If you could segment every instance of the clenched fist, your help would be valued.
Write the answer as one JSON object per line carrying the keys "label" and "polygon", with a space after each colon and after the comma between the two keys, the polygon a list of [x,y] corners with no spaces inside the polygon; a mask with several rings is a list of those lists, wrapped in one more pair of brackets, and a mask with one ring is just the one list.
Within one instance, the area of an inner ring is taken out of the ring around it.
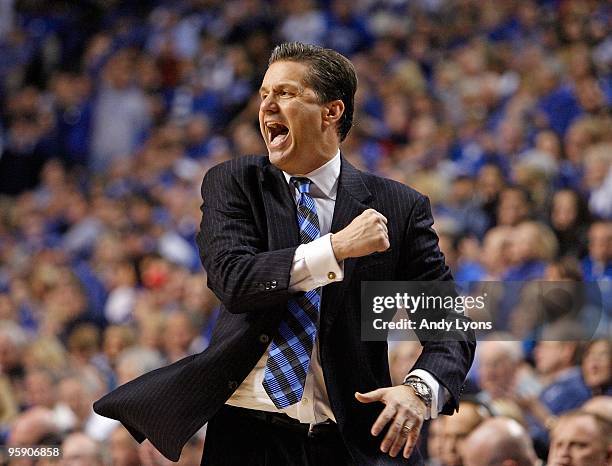
{"label": "clenched fist", "polygon": [[377,252],[382,252],[388,249],[390,245],[387,227],[387,220],[385,216],[373,209],[368,209],[355,218],[349,225],[339,232],[332,235],[331,240],[333,251],[338,262],[351,257],[362,257]]}

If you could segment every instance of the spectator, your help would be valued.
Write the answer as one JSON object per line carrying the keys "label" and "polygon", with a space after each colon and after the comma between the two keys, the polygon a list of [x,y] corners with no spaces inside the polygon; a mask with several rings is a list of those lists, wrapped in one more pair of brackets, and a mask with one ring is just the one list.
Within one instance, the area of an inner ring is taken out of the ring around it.
{"label": "spectator", "polygon": [[610,422],[612,422],[612,397],[610,396],[600,395],[602,396],[596,396],[590,399],[581,406],[580,410],[589,413],[603,416]]}
{"label": "spectator", "polygon": [[586,231],[586,227],[588,220],[588,212],[584,202],[579,193],[570,189],[564,189],[556,192],[553,197],[550,215],[552,228],[557,238],[559,245],[558,255],[563,256],[570,255],[574,257],[582,257],[586,251],[586,246],[583,241]]}
{"label": "spectator", "polygon": [[21,413],[15,420],[8,438],[7,445],[14,446],[48,445],[53,444],[53,440],[60,434],[59,427],[54,423],[52,410],[39,406],[27,410]]}
{"label": "spectator", "polygon": [[604,395],[608,396],[612,395],[612,343],[607,339],[597,339],[590,342],[587,347],[583,356],[582,363],[582,369],[584,380],[594,396],[599,395]]}
{"label": "spectator", "polygon": [[515,420],[500,417],[498,418],[486,419],[464,440],[461,454],[464,466],[488,466],[494,464],[498,464],[506,466],[537,466],[539,463],[527,431]]}
{"label": "spectator", "polygon": [[117,376],[117,384],[120,385],[132,380],[145,373],[158,368],[162,366],[164,361],[161,356],[157,351],[149,349],[136,347],[133,346],[122,351],[117,358],[116,370]]}
{"label": "spectator", "polygon": [[81,432],[76,432],[67,436],[62,443],[61,448],[62,451],[61,466],[103,466],[103,459],[101,449],[98,443],[93,439]]}
{"label": "spectator", "polygon": [[584,166],[585,170],[584,175],[585,188],[589,193],[589,209],[595,215],[603,219],[612,220],[612,208],[609,201],[612,194],[612,144],[608,143],[602,143],[593,146],[587,151],[584,161]]}
{"label": "spectator", "polygon": [[524,190],[518,187],[509,187],[500,192],[497,210],[497,224],[503,226],[516,226],[522,222],[528,220],[531,215],[531,202],[528,193]]}
{"label": "spectator", "polygon": [[92,405],[97,396],[101,391],[101,382],[98,380],[83,380],[77,376],[70,376],[62,379],[58,386],[58,399],[72,411],[73,417],[73,423],[68,430],[81,430],[93,439],[99,441],[104,441],[109,437],[110,433],[117,425],[117,421],[102,417],[93,412]]}
{"label": "spectator", "polygon": [[523,360],[523,353],[520,343],[514,340],[511,335],[501,334],[490,334],[487,340],[478,345],[476,361],[478,373],[478,380],[481,391],[477,395],[478,399],[490,406],[495,414],[508,416],[523,421],[522,411],[513,400],[519,368]]}
{"label": "spectator", "polygon": [[139,450],[139,445],[132,437],[126,429],[122,426],[117,426],[110,435],[108,445],[109,443],[109,454],[112,466],[140,466],[138,448]]}
{"label": "spectator", "polygon": [[593,223],[589,229],[588,236],[588,255],[582,260],[582,266],[585,280],[591,281],[608,279],[612,279],[612,222],[605,222],[602,221]]}
{"label": "spectator", "polygon": [[441,463],[445,466],[464,466],[461,455],[461,449],[466,437],[486,418],[490,415],[488,411],[482,404],[472,401],[468,401],[464,399],[460,402],[459,411],[452,416],[442,418],[442,441],[440,457]]}
{"label": "spectator", "polygon": [[442,466],[442,448],[444,440],[443,433],[443,418],[440,417],[435,419],[430,420],[428,424],[427,437],[427,455],[428,459],[426,463],[429,466]]}
{"label": "spectator", "polygon": [[612,457],[612,427],[608,421],[598,415],[576,411],[561,416],[551,432],[551,444],[548,465],[553,466],[578,466],[605,465]]}
{"label": "spectator", "polygon": [[[575,323],[564,322],[555,324],[548,324],[534,350],[534,359],[540,387],[531,392],[518,384],[519,388],[516,398],[520,406],[524,409],[528,428],[535,447],[540,457],[545,457],[548,449],[548,438],[547,431],[554,423],[557,417],[563,413],[579,407],[591,396],[590,391],[583,380],[581,370],[575,365],[578,361],[580,332]],[[522,383],[526,385],[527,381],[523,379]]]}
{"label": "spectator", "polygon": [[128,157],[136,147],[149,121],[150,115],[143,92],[132,84],[132,79],[134,68],[133,58],[127,50],[110,59],[104,67],[101,88],[95,100],[92,119],[91,154],[89,165],[95,171],[106,170],[115,159]]}
{"label": "spectator", "polygon": [[547,261],[551,260],[556,256],[557,250],[557,241],[552,232],[546,225],[535,222],[524,222],[514,228],[509,254],[512,265],[503,278],[508,281],[517,280],[530,280],[543,278]]}
{"label": "spectator", "polygon": [[510,227],[504,226],[498,226],[489,230],[485,236],[483,243],[481,261],[484,267],[485,273],[482,279],[493,280],[500,280],[506,274],[511,263],[509,252],[510,247],[514,230]]}

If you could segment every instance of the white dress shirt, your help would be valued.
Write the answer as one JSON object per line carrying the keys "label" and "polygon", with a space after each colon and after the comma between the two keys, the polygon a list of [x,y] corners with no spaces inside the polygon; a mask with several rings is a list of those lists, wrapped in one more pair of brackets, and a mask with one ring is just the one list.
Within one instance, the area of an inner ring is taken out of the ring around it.
{"label": "white dress shirt", "polygon": [[[341,165],[340,150],[333,158],[323,166],[303,176],[311,180],[310,193],[316,205],[321,237],[309,243],[300,245],[296,250],[290,274],[289,290],[294,291],[308,291],[343,279],[343,264],[337,263],[332,247],[330,230],[336,198]],[[278,409],[268,396],[262,384],[269,351],[266,351],[243,382],[226,403],[233,406],[265,411],[282,412],[303,423],[316,424],[330,419],[335,421],[326,390],[319,354],[319,340],[317,334],[305,383],[304,391],[301,401],[283,409]],[[426,414],[426,418],[435,418],[446,401],[448,393],[428,371],[416,369],[409,374],[418,376],[426,382],[432,390],[433,399],[430,412]],[[299,191],[289,182],[291,175],[283,173],[292,190],[297,205],[300,195]],[[320,296],[323,300],[324,287]]]}

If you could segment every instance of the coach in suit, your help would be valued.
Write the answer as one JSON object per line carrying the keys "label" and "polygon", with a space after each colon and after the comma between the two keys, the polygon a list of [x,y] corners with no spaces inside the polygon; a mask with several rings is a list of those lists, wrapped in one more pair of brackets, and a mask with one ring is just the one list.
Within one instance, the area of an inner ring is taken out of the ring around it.
{"label": "coach in suit", "polygon": [[[224,305],[208,350],[146,374],[118,388],[94,403],[95,412],[121,421],[140,443],[147,437],[166,457],[176,461],[184,444],[205,422],[209,422],[202,464],[305,465],[369,465],[420,464],[420,456],[413,451],[423,421],[440,413],[451,414],[457,407],[464,379],[473,359],[474,335],[455,331],[444,338],[422,338],[423,352],[401,386],[391,386],[385,342],[363,342],[360,337],[360,285],[362,280],[452,280],[439,249],[427,198],[402,184],[358,171],[341,156],[339,148],[351,127],[357,79],[351,62],[335,51],[292,42],[275,47],[261,87],[260,128],[268,149],[269,157],[243,157],[216,166],[206,174],[202,187],[202,227],[197,239],[209,285]],[[450,313],[419,318],[464,318]]]}

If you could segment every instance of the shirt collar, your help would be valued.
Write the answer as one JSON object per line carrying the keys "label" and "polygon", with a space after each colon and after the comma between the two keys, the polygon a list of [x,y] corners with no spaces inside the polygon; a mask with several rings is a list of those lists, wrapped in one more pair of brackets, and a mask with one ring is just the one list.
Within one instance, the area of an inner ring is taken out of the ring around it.
{"label": "shirt collar", "polygon": [[[330,160],[322,166],[303,176],[311,180],[311,193],[313,197],[318,197],[325,196],[335,201],[337,193],[338,181],[340,174],[341,164],[340,151],[338,148],[336,155]],[[294,187],[290,183],[291,175],[283,171],[286,180],[293,189]]]}

